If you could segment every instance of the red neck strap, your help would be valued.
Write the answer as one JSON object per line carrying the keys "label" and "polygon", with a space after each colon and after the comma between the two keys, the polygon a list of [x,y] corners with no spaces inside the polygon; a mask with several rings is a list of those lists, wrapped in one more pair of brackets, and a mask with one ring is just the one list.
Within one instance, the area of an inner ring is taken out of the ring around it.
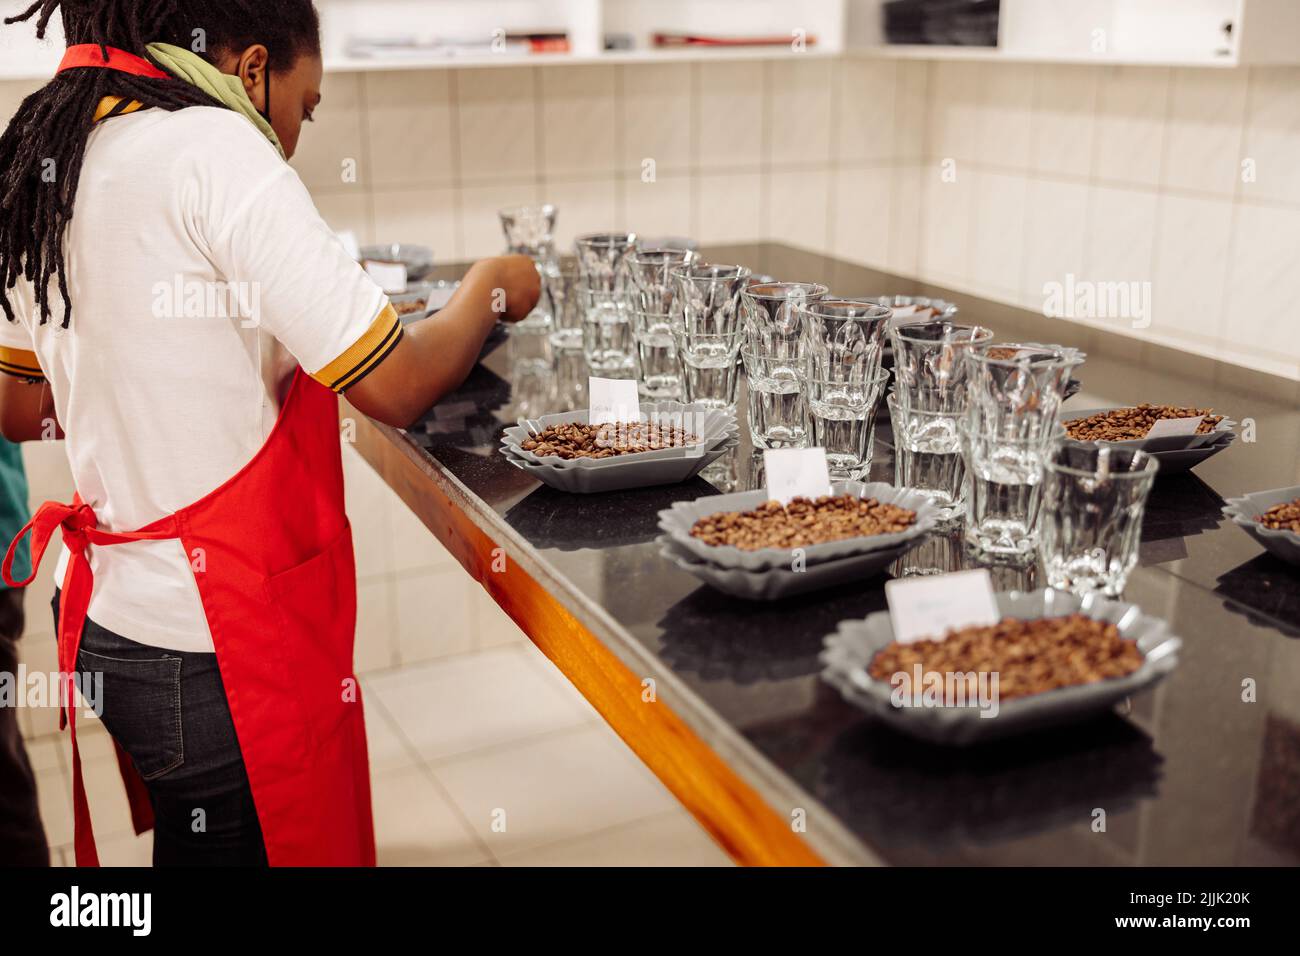
{"label": "red neck strap", "polygon": [[108,69],[143,77],[162,79],[169,78],[170,74],[159,69],[143,58],[117,48],[107,47],[108,58],[104,56],[104,48],[97,44],[81,44],[67,47],[65,54],[56,72],[79,68],[97,68]]}

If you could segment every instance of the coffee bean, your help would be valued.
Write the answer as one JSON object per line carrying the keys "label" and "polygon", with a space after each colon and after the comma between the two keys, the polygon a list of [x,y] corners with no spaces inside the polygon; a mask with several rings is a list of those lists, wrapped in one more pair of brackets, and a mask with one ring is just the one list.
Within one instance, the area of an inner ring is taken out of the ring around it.
{"label": "coffee bean", "polygon": [[1197,434],[1207,434],[1213,431],[1222,420],[1224,416],[1214,416],[1211,409],[1142,404],[1137,406],[1117,409],[1087,417],[1064,422],[1066,433],[1070,438],[1080,441],[1121,441],[1145,438],[1152,425],[1159,420],[1199,416],[1203,419],[1197,430]]}
{"label": "coffee bean", "polygon": [[1026,620],[1007,617],[993,626],[973,626],[949,631],[942,638],[924,639],[909,643],[892,642],[874,656],[867,671],[875,679],[888,682],[898,673],[912,674],[918,663],[923,674],[998,673],[998,698],[1003,701],[1065,687],[1091,683],[1127,675],[1140,667],[1144,658],[1135,641],[1124,638],[1114,624],[1077,614],[1067,616]]}
{"label": "coffee bean", "polygon": [[1300,497],[1291,501],[1276,505],[1268,509],[1262,514],[1254,519],[1268,529],[1285,530],[1300,533]]}
{"label": "coffee bean", "polygon": [[620,422],[603,424],[596,426],[577,423],[565,423],[549,426],[522,442],[520,447],[539,457],[554,456],[564,459],[589,458],[600,459],[623,455],[699,444],[700,438],[677,426],[669,426],[648,422]]}
{"label": "coffee bean", "polygon": [[904,531],[915,523],[916,512],[904,508],[846,494],[837,497],[822,496],[814,500],[797,496],[785,507],[773,499],[745,512],[720,512],[697,520],[691,528],[691,535],[712,546],[730,545],[747,551],[768,547],[792,548],[838,540]]}

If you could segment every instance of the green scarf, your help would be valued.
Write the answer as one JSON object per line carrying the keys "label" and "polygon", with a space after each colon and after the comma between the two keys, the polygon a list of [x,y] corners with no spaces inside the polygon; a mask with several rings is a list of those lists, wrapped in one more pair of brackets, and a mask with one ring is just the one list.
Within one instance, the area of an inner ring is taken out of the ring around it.
{"label": "green scarf", "polygon": [[255,108],[238,77],[222,73],[213,65],[189,50],[165,43],[149,43],[146,49],[168,72],[198,88],[231,109],[247,118],[271,143],[284,159],[284,150],[273,128]]}

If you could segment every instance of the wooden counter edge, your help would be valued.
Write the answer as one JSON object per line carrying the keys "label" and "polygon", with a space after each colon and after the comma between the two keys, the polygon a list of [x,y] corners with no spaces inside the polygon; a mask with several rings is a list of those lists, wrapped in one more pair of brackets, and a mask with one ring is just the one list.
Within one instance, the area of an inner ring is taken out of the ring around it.
{"label": "wooden counter edge", "polygon": [[341,416],[357,451],[538,647],[556,665],[628,745],[737,863],[748,865],[811,866],[825,863],[792,828],[790,819],[777,813],[662,701],[643,702],[643,679],[634,673],[459,508],[443,486],[434,468],[405,449],[397,431],[373,422],[341,402]]}

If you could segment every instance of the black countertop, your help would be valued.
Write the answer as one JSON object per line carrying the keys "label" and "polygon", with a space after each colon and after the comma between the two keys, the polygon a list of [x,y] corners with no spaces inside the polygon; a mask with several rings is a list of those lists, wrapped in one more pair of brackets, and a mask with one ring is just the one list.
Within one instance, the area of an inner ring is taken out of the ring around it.
{"label": "black countertop", "polygon": [[[1051,341],[1083,348],[1090,356],[1077,374],[1084,386],[1067,409],[1149,402],[1211,406],[1254,430],[1192,473],[1159,478],[1147,509],[1140,559],[1124,597],[1169,622],[1184,642],[1180,665],[1170,678],[1117,713],[1068,729],[966,749],[939,749],[896,734],[846,703],[818,677],[821,640],[843,619],[884,609],[883,578],[779,603],[749,603],[724,596],[660,559],[655,547],[657,512],[673,501],[750,487],[758,460],[744,441],[724,475],[676,486],[590,496],[557,493],[510,466],[495,452],[502,426],[518,418],[583,406],[587,371],[580,355],[547,355],[537,336],[511,336],[490,344],[468,383],[405,435],[469,492],[480,519],[547,569],[547,587],[625,662],[658,681],[660,696],[782,815],[806,810],[809,843],[829,861],[905,864],[1300,864],[1300,570],[1272,558],[1219,514],[1222,497],[1300,483],[1300,385],[774,244],[705,249],[711,261],[739,262],[783,280],[825,281],[837,295],[931,294],[958,302],[964,319],[993,327],[1001,340]],[[954,540],[936,537],[913,553],[913,560],[971,566]],[[879,428],[871,478],[893,481],[888,425]],[[1000,587],[1037,588],[1037,571],[997,568]],[[1105,810],[1105,832],[1094,831],[1097,809]]]}

